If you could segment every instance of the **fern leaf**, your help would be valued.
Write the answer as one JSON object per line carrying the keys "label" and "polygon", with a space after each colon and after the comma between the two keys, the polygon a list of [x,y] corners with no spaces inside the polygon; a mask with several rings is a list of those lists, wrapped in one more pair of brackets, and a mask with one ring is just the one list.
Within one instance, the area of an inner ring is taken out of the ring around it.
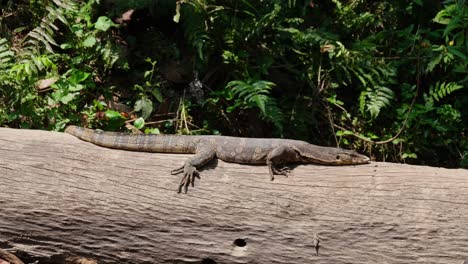
{"label": "fern leaf", "polygon": [[7,50],[9,50],[9,47],[8,42],[5,38],[1,38],[0,41],[0,52]]}
{"label": "fern leaf", "polygon": [[436,82],[435,84],[430,86],[429,91],[429,96],[430,100],[434,100],[438,102],[450,94],[457,90],[464,88],[464,86],[459,84],[455,82],[448,82],[450,83],[442,82]]}
{"label": "fern leaf", "polygon": [[14,52],[10,51],[11,50],[3,51],[0,50],[0,59],[2,59],[2,60],[10,58],[14,56],[15,55]]}
{"label": "fern leaf", "polygon": [[262,80],[251,80],[245,81],[235,80],[237,81],[232,81],[227,84],[225,88],[231,89],[236,97],[244,102],[248,108],[253,107],[259,108],[261,112],[264,116],[268,116],[266,111],[267,107],[266,108],[267,101],[272,99],[269,95],[270,91],[275,84],[271,82]]}
{"label": "fern leaf", "polygon": [[366,113],[365,112],[366,107],[367,91],[362,91],[359,97],[359,109],[362,114]]}
{"label": "fern leaf", "polygon": [[371,116],[372,119],[375,119],[379,114],[382,108],[383,108],[390,105],[390,101],[393,99],[394,95],[393,91],[390,89],[386,87],[382,86],[375,86],[367,89],[367,93],[366,95],[368,100],[367,101],[366,107]]}
{"label": "fern leaf", "polygon": [[75,3],[72,1],[66,1],[52,0],[56,5],[64,9],[72,11],[76,9],[76,3]]}
{"label": "fern leaf", "polygon": [[53,34],[54,31],[52,30],[58,30],[60,29],[51,22],[45,18],[41,19],[40,28],[45,29],[49,34]]}
{"label": "fern leaf", "polygon": [[272,97],[265,101],[265,113],[264,118],[268,121],[269,121],[277,128],[279,132],[279,136],[282,136],[283,132],[284,115],[283,114],[281,110],[278,106],[277,101]]}
{"label": "fern leaf", "polygon": [[51,52],[49,53],[54,53],[54,52],[48,41],[41,35],[33,30],[34,31],[29,32],[27,35],[43,43],[47,51]]}
{"label": "fern leaf", "polygon": [[47,5],[46,10],[50,12],[48,16],[48,18],[52,18],[54,21],[56,17],[57,18],[63,23],[66,25],[68,25],[69,24],[65,17],[62,14],[63,11],[60,9],[53,9],[52,7],[48,6]]}
{"label": "fern leaf", "polygon": [[0,68],[4,68],[8,67],[8,63],[14,59],[15,54],[12,50],[11,52],[8,41],[6,39],[2,38],[1,40],[0,38]]}
{"label": "fern leaf", "polygon": [[265,104],[265,103],[268,99],[268,97],[264,95],[254,95],[256,96],[252,96],[251,101],[255,102],[256,106],[260,109],[263,114],[266,115]]}
{"label": "fern leaf", "polygon": [[42,62],[40,56],[39,58],[35,57],[33,58],[32,59],[32,60],[36,66],[39,70],[43,70],[44,68],[44,66]]}
{"label": "fern leaf", "polygon": [[44,38],[50,43],[56,46],[58,46],[58,45],[55,41],[52,36],[43,30],[42,28],[38,27],[33,30],[33,31],[37,32],[39,34]]}

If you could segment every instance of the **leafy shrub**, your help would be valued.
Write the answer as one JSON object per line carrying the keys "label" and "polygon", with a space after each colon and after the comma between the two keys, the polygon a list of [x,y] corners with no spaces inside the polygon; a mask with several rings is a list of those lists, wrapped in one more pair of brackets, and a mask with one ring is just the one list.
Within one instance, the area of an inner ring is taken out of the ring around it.
{"label": "leafy shrub", "polygon": [[[464,0],[428,1],[280,1],[221,1],[207,0],[117,1],[111,5],[97,1],[54,0],[11,3],[8,7],[13,16],[0,20],[0,32],[9,37],[0,40],[0,124],[13,127],[32,127],[61,130],[68,122],[117,129],[144,130],[149,133],[172,132],[183,134],[218,133],[246,136],[274,136],[303,139],[316,144],[342,146],[366,152],[375,159],[447,166],[468,166],[467,113],[463,108],[468,104],[467,85],[467,8]],[[117,26],[108,14],[114,14],[115,18],[133,13],[134,15]],[[27,14],[33,23],[19,23]],[[183,77],[174,81],[169,76]]]}

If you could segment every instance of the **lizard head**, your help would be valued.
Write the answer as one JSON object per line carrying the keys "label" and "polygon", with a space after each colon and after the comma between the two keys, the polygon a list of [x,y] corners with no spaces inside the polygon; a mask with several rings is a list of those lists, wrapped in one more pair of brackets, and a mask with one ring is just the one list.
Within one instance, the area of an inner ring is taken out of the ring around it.
{"label": "lizard head", "polygon": [[329,158],[328,160],[332,161],[331,164],[341,165],[362,164],[366,164],[370,162],[370,161],[369,157],[360,154],[353,150],[339,149],[334,153],[332,152],[328,154]]}
{"label": "lizard head", "polygon": [[366,156],[360,154],[353,150],[341,149],[342,148],[320,147],[315,146],[311,152],[311,148],[306,148],[298,153],[301,158],[305,161],[322,164],[329,165],[345,165],[362,164],[366,164],[370,162],[370,159]]}

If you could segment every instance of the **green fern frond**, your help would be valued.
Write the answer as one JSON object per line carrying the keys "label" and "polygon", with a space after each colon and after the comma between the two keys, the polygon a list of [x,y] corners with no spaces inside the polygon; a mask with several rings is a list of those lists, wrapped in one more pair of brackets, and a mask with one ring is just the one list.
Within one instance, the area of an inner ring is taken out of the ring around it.
{"label": "green fern frond", "polygon": [[379,114],[382,108],[389,106],[391,101],[394,97],[394,92],[387,87],[377,85],[372,87],[368,87],[365,92],[366,102],[366,109],[370,114],[372,119],[375,119]]}
{"label": "green fern frond", "polygon": [[32,48],[34,49],[42,45],[49,53],[54,53],[52,46],[58,46],[57,42],[54,39],[54,33],[60,29],[54,24],[56,20],[60,20],[64,25],[70,25],[65,16],[65,12],[76,12],[77,6],[74,0],[53,0],[54,5],[51,3],[44,8],[47,10],[47,15],[42,18],[40,25],[32,30],[26,35],[27,41],[24,42],[23,47],[24,49]]}
{"label": "green fern frond", "polygon": [[[63,8],[54,8],[50,6],[47,6],[46,9],[49,13],[47,16],[47,17],[50,21],[54,21],[57,19],[58,19],[63,23],[66,25],[69,25],[69,23],[66,18],[65,19],[64,12],[67,10]],[[71,11],[75,11],[72,9],[68,10]]]}
{"label": "green fern frond", "polygon": [[237,81],[232,81],[227,84],[226,88],[231,88],[234,95],[245,102],[248,106],[256,106],[261,110],[262,114],[267,115],[265,106],[267,102],[270,98],[269,94],[271,90],[275,85],[274,83],[268,81],[260,80],[248,80],[247,82],[236,80]]}
{"label": "green fern frond", "polygon": [[267,121],[271,122],[278,130],[279,131],[279,135],[282,136],[283,132],[283,130],[284,116],[282,111],[279,107],[276,100],[273,98],[268,98],[265,103],[265,110],[266,114],[264,117]]}
{"label": "green fern frond", "polygon": [[455,82],[447,82],[449,83],[443,82],[437,82],[429,87],[429,100],[434,100],[438,102],[450,94],[457,90],[464,88],[464,86],[459,84]]}
{"label": "green fern frond", "polygon": [[0,68],[7,68],[10,62],[12,62],[14,59],[15,54],[12,50],[11,52],[10,46],[7,39],[2,38],[1,40],[0,38]]}
{"label": "green fern frond", "polygon": [[[49,35],[48,34],[47,38],[40,34],[36,32],[36,29],[33,30],[26,35],[32,38],[33,38],[39,42],[43,43],[43,44],[48,52],[53,53],[55,52],[53,50],[47,39],[53,38]],[[36,44],[36,41],[32,40],[34,41],[32,41],[26,43]]]}
{"label": "green fern frond", "polygon": [[189,43],[191,43],[201,61],[204,61],[208,53],[214,50],[214,40],[209,33],[209,25],[216,20],[217,16],[214,16],[212,12],[222,10],[223,6],[217,6],[212,3],[215,1],[197,0],[189,0],[185,1],[180,1],[177,3],[183,3],[185,8],[191,9],[188,13],[183,10],[177,14],[183,16],[180,20]]}
{"label": "green fern frond", "polygon": [[69,10],[77,10],[77,3],[73,1],[68,1],[52,0],[56,5],[64,9]]}
{"label": "green fern frond", "polygon": [[241,101],[242,103],[236,102],[236,105],[244,105],[244,108],[258,108],[261,112],[262,119],[272,123],[282,134],[283,128],[283,115],[274,97],[270,96],[270,92],[275,85],[273,82],[262,80],[248,80],[246,81],[236,80],[228,83],[225,89],[231,89],[232,92],[237,101]]}

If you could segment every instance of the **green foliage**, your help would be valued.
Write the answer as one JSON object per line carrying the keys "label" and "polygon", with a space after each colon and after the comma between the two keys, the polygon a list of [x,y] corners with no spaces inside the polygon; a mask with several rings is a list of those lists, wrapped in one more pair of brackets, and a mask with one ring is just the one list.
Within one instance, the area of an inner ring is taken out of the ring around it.
{"label": "green foliage", "polygon": [[[0,92],[3,96],[2,105],[6,106],[14,115],[2,115],[1,120],[4,125],[24,127],[39,127],[56,130],[62,130],[68,122],[85,118],[87,123],[99,122],[91,109],[97,111],[100,105],[91,102],[96,98],[91,95],[97,91],[94,77],[103,74],[102,69],[111,69],[119,57],[113,49],[114,45],[110,39],[110,32],[106,32],[112,24],[101,17],[95,22],[91,11],[98,2],[92,0],[80,3],[73,0],[57,0],[55,1],[35,2],[34,8],[30,11],[36,14],[44,13],[39,24],[29,30],[24,36],[24,42],[15,43],[15,49],[9,48],[5,39],[1,43],[2,56],[4,70],[0,76]],[[104,66],[99,68],[95,66],[97,63]],[[22,8],[18,4],[18,11]],[[28,31],[25,27],[22,31]]]}
{"label": "green foliage", "polygon": [[160,91],[158,82],[155,82],[155,72],[157,61],[152,61],[149,57],[145,60],[151,65],[151,69],[144,72],[144,78],[145,80],[143,84],[136,84],[133,86],[133,90],[138,93],[138,97],[139,99],[135,101],[134,107],[134,111],[140,113],[140,117],[134,121],[135,128],[139,129],[143,128],[145,122],[143,121],[149,118],[153,111],[153,100],[156,99],[159,103],[163,103],[163,97]]}
{"label": "green foliage", "polygon": [[246,82],[242,81],[232,81],[227,84],[226,89],[232,89],[232,94],[229,99],[237,98],[236,102],[234,106],[230,107],[228,111],[231,111],[238,107],[250,108],[255,106],[259,108],[264,115],[266,114],[265,104],[269,99],[269,94],[271,90],[275,85],[271,82],[260,80],[250,80]]}
{"label": "green foliage", "polygon": [[231,81],[226,85],[226,92],[227,94],[226,99],[235,101],[231,106],[227,108],[227,112],[231,112],[238,108],[244,109],[253,108],[258,108],[261,112],[262,118],[273,123],[280,132],[281,134],[283,129],[282,124],[282,114],[277,104],[276,99],[270,96],[270,91],[274,88],[275,84],[271,82],[262,80],[250,80],[244,81],[237,80]]}
{"label": "green foliage", "polygon": [[430,86],[429,91],[428,98],[425,100],[429,101],[434,100],[438,102],[439,101],[446,97],[453,92],[460,89],[465,88],[462,85],[455,82],[448,82],[450,83],[442,82],[436,82],[436,83]]}
{"label": "green foliage", "polygon": [[26,42],[27,44],[25,48],[33,49],[37,48],[42,45],[49,53],[54,53],[52,46],[58,46],[57,42],[54,39],[54,33],[60,29],[55,24],[56,20],[60,20],[64,25],[70,25],[66,17],[66,13],[68,12],[72,13],[77,11],[77,4],[73,1],[54,0],[54,4],[45,5],[46,14],[41,20],[40,25],[36,27],[27,34],[28,39]]}
{"label": "green foliage", "polygon": [[[151,133],[207,134],[218,133],[247,136],[277,136],[302,139],[322,145],[339,145],[364,151],[377,160],[397,161],[448,166],[468,166],[467,116],[468,95],[466,91],[468,76],[467,6],[465,0],[427,1],[282,1],[148,0],[116,1],[111,5],[97,1],[56,0],[10,3],[8,9],[13,16],[0,19],[0,30],[6,37],[0,40],[0,124],[13,127],[32,127],[60,130],[68,123],[81,123],[87,126],[103,126],[107,129],[136,129]],[[188,88],[201,87],[196,91]]]}

